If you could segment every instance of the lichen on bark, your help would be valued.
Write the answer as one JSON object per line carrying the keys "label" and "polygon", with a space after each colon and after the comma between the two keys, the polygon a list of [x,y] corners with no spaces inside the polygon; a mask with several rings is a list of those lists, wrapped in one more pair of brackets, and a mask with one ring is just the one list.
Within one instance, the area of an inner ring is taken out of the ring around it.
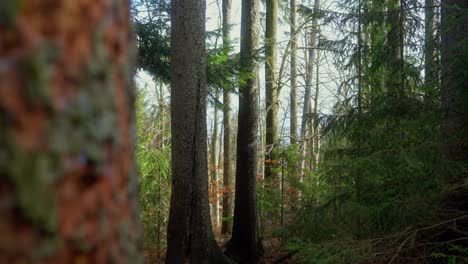
{"label": "lichen on bark", "polygon": [[[128,0],[106,1],[74,0],[39,1],[23,0],[7,25],[5,18],[0,18],[0,108],[0,259],[12,263],[141,263],[138,246],[137,199],[134,158],[133,69],[133,53]],[[6,6],[2,1],[0,9]],[[9,9],[0,12],[14,12]]]}

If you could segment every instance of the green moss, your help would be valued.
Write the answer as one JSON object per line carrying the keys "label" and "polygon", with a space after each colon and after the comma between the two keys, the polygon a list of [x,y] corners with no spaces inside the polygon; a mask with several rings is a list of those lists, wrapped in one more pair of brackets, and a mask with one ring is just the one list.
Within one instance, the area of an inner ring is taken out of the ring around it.
{"label": "green moss", "polygon": [[102,212],[100,218],[100,227],[99,232],[100,232],[99,236],[101,240],[104,240],[108,238],[111,233],[110,232],[108,215],[104,212]]}
{"label": "green moss", "polygon": [[92,78],[98,76],[109,75],[105,73],[109,71],[110,60],[105,36],[105,31],[108,21],[105,21],[99,25],[96,31],[94,31],[92,40],[94,49],[93,52],[93,59],[87,66],[87,77]]}
{"label": "green moss", "polygon": [[[122,263],[122,258],[121,260],[120,255],[118,249],[116,247],[112,247],[111,249],[110,247],[109,253],[110,257],[110,261],[108,261],[112,264]],[[129,261],[128,263],[130,263]]]}
{"label": "green moss", "polygon": [[42,104],[49,105],[50,101],[49,83],[52,70],[53,61],[56,59],[57,55],[56,49],[53,44],[44,44],[34,53],[29,56],[26,56],[21,62],[21,68],[26,81],[26,91],[25,95],[29,103],[35,105]]}
{"label": "green moss", "polygon": [[128,253],[125,255],[129,256],[130,254],[134,249],[134,245],[130,230],[131,226],[129,222],[127,221],[122,221],[119,225],[119,234],[120,244],[125,252]]}
{"label": "green moss", "polygon": [[78,249],[83,253],[87,253],[91,251],[93,247],[93,245],[88,241],[82,228],[78,228],[78,229],[74,234],[73,240]]}
{"label": "green moss", "polygon": [[80,156],[92,161],[97,165],[103,162],[105,157],[105,145],[109,143],[114,144],[118,138],[117,122],[112,102],[109,102],[109,94],[108,89],[105,83],[100,85],[93,84],[85,80],[79,93],[73,101],[67,107],[62,114],[55,117],[50,121],[49,130],[49,143],[51,150],[60,155],[65,154],[71,155],[76,157]]}
{"label": "green moss", "polygon": [[126,256],[128,256],[127,262],[130,263],[143,263],[143,260],[140,255],[138,249],[135,244],[135,240],[131,231],[132,226],[130,222],[128,221],[122,221],[119,225],[119,234],[120,244]]}
{"label": "green moss", "polygon": [[15,22],[16,18],[16,17],[21,9],[21,1],[19,0],[9,0],[5,1],[0,1],[0,26],[13,26]]}
{"label": "green moss", "polygon": [[54,232],[57,226],[57,219],[55,209],[54,198],[51,194],[51,183],[55,181],[57,177],[57,169],[53,158],[43,153],[35,153],[26,151],[20,148],[10,148],[10,161],[8,174],[10,179],[16,187],[17,206],[19,206],[24,217],[37,224],[43,231]]}
{"label": "green moss", "polygon": [[32,263],[36,263],[45,258],[51,257],[55,255],[58,250],[63,246],[63,240],[58,237],[52,237],[50,238],[44,239],[38,246],[34,248],[31,254],[31,261]]}

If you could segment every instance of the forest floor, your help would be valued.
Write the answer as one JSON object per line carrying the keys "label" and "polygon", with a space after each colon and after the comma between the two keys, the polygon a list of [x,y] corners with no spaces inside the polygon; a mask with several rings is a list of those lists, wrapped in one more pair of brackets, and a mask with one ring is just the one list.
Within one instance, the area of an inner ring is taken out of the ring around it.
{"label": "forest floor", "polygon": [[263,241],[263,244],[265,252],[265,257],[262,263],[269,264],[280,264],[278,263],[287,264],[294,264],[298,263],[298,262],[294,260],[293,255],[289,253],[283,248],[281,246],[280,240],[276,238],[270,238],[272,239],[267,239]]}
{"label": "forest floor", "polygon": [[[260,263],[265,264],[294,264],[299,263],[294,260],[293,256],[286,251],[281,247],[279,239],[274,238],[270,238],[272,239],[267,239],[263,241],[263,245],[265,250],[265,255],[264,259],[262,259]],[[165,248],[158,251],[156,250],[145,250],[144,253],[145,264],[164,263]],[[223,247],[223,243],[221,240],[220,243]]]}

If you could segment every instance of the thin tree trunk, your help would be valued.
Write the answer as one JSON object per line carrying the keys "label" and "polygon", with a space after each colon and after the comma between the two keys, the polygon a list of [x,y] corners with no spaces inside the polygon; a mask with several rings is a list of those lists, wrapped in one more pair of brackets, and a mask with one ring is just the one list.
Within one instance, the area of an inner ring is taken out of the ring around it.
{"label": "thin tree trunk", "polygon": [[266,0],[266,17],[265,40],[265,98],[266,120],[266,136],[265,165],[265,179],[275,183],[279,180],[279,174],[275,165],[277,160],[278,160],[276,147],[278,143],[278,116],[279,112],[278,91],[278,86],[276,78],[277,48],[277,38],[278,0]]}
{"label": "thin tree trunk", "polygon": [[[128,1],[118,0],[109,5],[104,1],[67,1],[55,0],[52,5],[50,1],[17,1],[2,1],[0,24],[0,177],[0,263],[143,263],[138,244],[139,231],[137,202],[138,198],[135,156],[135,120],[133,70],[132,34]],[[91,15],[83,10],[95,10]]]}
{"label": "thin tree trunk", "polygon": [[[257,164],[258,169],[257,174],[259,177],[261,188],[265,188],[265,162],[264,155],[266,147],[265,140],[265,128],[264,121],[267,119],[263,117],[262,111],[259,110],[260,116],[258,119],[258,132],[259,140],[258,153],[260,153]],[[265,226],[266,228],[265,220],[266,218],[260,206],[257,213],[259,221],[258,222],[258,232],[261,239],[265,233]],[[257,71],[257,88],[258,86],[257,95],[258,109],[265,109],[262,104],[261,95],[260,71]]]}
{"label": "thin tree trunk", "polygon": [[290,70],[290,84],[291,88],[290,101],[290,128],[291,144],[295,144],[297,140],[297,77],[297,51],[296,16],[296,0],[290,0],[290,28],[291,39]]}
{"label": "thin tree trunk", "polygon": [[[218,110],[215,104],[214,106],[213,127],[212,139],[211,144],[211,162],[212,160],[211,169],[211,193],[213,197],[212,204],[211,208],[212,208],[211,212],[213,227],[214,231],[218,229],[219,218],[219,214],[218,187],[218,158],[217,154],[218,144]],[[219,92],[215,91],[215,96],[217,100],[219,97]]]}
{"label": "thin tree trunk", "polygon": [[435,0],[425,0],[425,51],[424,63],[425,75],[425,86],[424,101],[427,103],[432,103],[436,98],[436,91],[438,80],[438,68],[436,64],[436,50],[435,27]]}
{"label": "thin tree trunk", "polygon": [[315,0],[314,5],[314,11],[313,15],[311,32],[309,32],[309,43],[308,58],[306,68],[306,85],[304,98],[303,111],[302,123],[301,134],[301,139],[304,141],[301,146],[300,179],[302,181],[304,177],[305,161],[305,155],[307,152],[306,148],[307,144],[305,141],[307,137],[309,124],[310,124],[311,96],[312,81],[313,71],[313,64],[315,61],[315,52],[316,42],[318,30],[318,14],[320,7],[320,0]]}
{"label": "thin tree trunk", "polygon": [[[358,49],[357,54],[358,59],[356,67],[357,69],[357,89],[358,87],[357,99],[358,117],[357,121],[361,126],[362,110],[362,77],[363,73],[362,60],[362,48],[363,44],[362,31],[363,24],[362,13],[362,0],[358,0],[358,30],[357,34]],[[362,176],[358,171],[355,176],[356,200],[359,205],[362,201],[362,183],[363,181]],[[362,231],[362,219],[359,214],[356,219],[356,234],[358,239],[362,238],[361,237]],[[357,144],[358,154],[359,155],[361,154],[362,142],[363,136],[359,135]]]}
{"label": "thin tree trunk", "polygon": [[[232,180],[234,179],[232,170],[233,166],[231,152],[232,146],[231,142],[233,134],[232,135],[231,114],[231,104],[230,91],[224,90],[223,95],[223,102],[224,106],[223,111],[224,133],[224,144],[223,183],[225,192],[223,196],[223,209],[222,216],[223,218],[221,230],[221,234],[231,234],[232,228],[232,219],[228,219],[233,215],[233,199],[232,194],[234,185]],[[224,47],[227,48],[230,42],[230,26],[231,0],[223,0],[222,4],[223,42]]]}
{"label": "thin tree trunk", "polygon": [[388,7],[387,25],[388,31],[387,35],[388,51],[387,65],[386,66],[388,71],[386,83],[388,88],[388,92],[393,104],[399,106],[399,100],[403,98],[404,94],[404,89],[402,80],[404,75],[402,66],[403,60],[402,48],[403,38],[403,26],[402,19],[403,21],[402,7],[399,0],[388,0],[387,9]]}
{"label": "thin tree trunk", "polygon": [[314,101],[314,105],[313,128],[313,136],[314,136],[312,140],[313,144],[312,145],[312,156],[313,162],[312,169],[317,172],[318,166],[319,144],[319,138],[320,140],[319,133],[320,133],[319,128],[319,116],[318,111],[320,86],[319,88],[320,80],[320,72],[319,74],[320,69],[319,64],[320,56],[320,52],[321,51],[317,50],[316,75],[316,87]]}
{"label": "thin tree trunk", "polygon": [[207,146],[206,111],[206,97],[207,93],[205,83],[206,66],[205,57],[205,0],[173,0],[171,8],[171,117],[172,141],[172,188],[167,240],[168,246],[166,257],[166,263],[170,264],[195,263],[223,263],[227,262],[215,240],[210,219],[208,195]]}
{"label": "thin tree trunk", "polygon": [[241,70],[239,93],[239,107],[237,151],[236,188],[233,229],[232,236],[227,248],[227,254],[231,256],[239,263],[256,263],[263,251],[258,237],[256,193],[257,161],[258,114],[257,87],[256,77],[258,69],[256,58],[256,51],[258,47],[259,33],[258,25],[260,16],[259,11],[259,0],[242,0],[242,7],[240,67]]}
{"label": "thin tree trunk", "polygon": [[265,163],[264,154],[266,150],[266,126],[264,121],[266,120],[263,115],[262,111],[260,109],[266,109],[263,106],[261,98],[261,88],[260,71],[257,70],[256,77],[256,86],[258,87],[256,96],[257,96],[258,107],[259,111],[258,126],[258,131],[259,141],[258,152],[259,154],[257,166],[258,166],[258,171],[257,173],[262,181],[262,184],[264,184],[265,174]]}

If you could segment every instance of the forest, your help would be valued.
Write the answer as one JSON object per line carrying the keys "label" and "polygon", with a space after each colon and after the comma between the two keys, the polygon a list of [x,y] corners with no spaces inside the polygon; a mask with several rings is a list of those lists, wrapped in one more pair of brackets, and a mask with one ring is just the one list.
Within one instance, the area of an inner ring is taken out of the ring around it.
{"label": "forest", "polygon": [[227,264],[283,263],[352,264],[468,264],[468,0],[0,0],[0,264],[106,263]]}

